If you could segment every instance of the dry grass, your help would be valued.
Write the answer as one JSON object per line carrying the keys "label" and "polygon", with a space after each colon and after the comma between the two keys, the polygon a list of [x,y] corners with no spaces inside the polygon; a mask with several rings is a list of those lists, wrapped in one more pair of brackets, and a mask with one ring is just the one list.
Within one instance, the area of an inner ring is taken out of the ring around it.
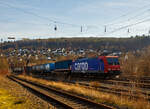
{"label": "dry grass", "polygon": [[9,68],[7,60],[5,57],[0,57],[0,74],[4,75],[8,73],[8,68]]}
{"label": "dry grass", "polygon": [[134,75],[138,77],[145,76],[150,76],[150,72],[149,74],[150,70],[150,46],[146,48],[145,49],[145,50],[135,53],[129,52],[125,55],[129,58],[127,59],[125,59],[125,56],[124,56],[120,58],[121,62],[121,67],[123,74],[128,75],[126,74],[133,75]]}
{"label": "dry grass", "polygon": [[97,87],[101,86],[100,85],[100,82],[94,81],[92,82],[90,82],[90,86]]}
{"label": "dry grass", "polygon": [[8,79],[4,76],[1,76],[0,74],[0,81],[1,79],[0,86],[0,109],[53,109],[54,107],[48,103],[32,94],[33,93],[28,92],[26,89],[21,87],[21,86],[14,82]]}
{"label": "dry grass", "polygon": [[[121,96],[121,97],[116,96],[116,95],[105,93],[92,89],[88,89],[84,87],[77,84],[69,84],[61,82],[47,81],[48,80],[38,79],[26,76],[21,76],[19,77],[34,81],[44,84],[63,90],[81,95],[89,98],[97,102],[112,105],[115,107],[125,107],[123,106],[133,109],[150,109],[150,107],[149,102],[146,101],[142,99],[143,100],[133,101],[135,100],[130,100],[129,98]],[[94,84],[95,86],[95,83]],[[96,84],[97,86],[97,83]]]}
{"label": "dry grass", "polygon": [[15,97],[10,94],[11,93],[7,93],[9,92],[3,89],[0,89],[0,109],[29,109],[30,108],[29,104],[30,104],[28,100],[24,100],[26,99],[22,97]]}

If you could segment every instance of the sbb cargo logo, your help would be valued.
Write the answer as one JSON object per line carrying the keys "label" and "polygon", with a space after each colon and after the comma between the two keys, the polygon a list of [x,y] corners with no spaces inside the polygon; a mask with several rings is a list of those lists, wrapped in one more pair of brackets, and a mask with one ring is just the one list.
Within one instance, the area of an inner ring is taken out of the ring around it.
{"label": "sbb cargo logo", "polygon": [[88,70],[88,63],[86,62],[83,62],[79,63],[75,63],[75,70],[79,70],[84,71]]}

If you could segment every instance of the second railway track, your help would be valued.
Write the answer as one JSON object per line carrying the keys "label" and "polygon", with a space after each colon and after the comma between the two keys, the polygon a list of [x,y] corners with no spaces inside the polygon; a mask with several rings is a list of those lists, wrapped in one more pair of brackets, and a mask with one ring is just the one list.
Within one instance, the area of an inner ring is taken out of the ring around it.
{"label": "second railway track", "polygon": [[[90,84],[90,81],[72,81],[64,80],[66,81],[62,81],[66,84],[70,85],[75,84],[75,85],[77,84],[83,86],[85,88],[97,90],[101,92],[103,92],[115,94],[121,96],[125,96],[132,99],[142,99],[150,101],[150,85],[146,83],[139,83],[133,82],[135,83],[125,81],[109,80],[100,80],[96,82],[100,82],[101,83],[95,86],[94,84],[94,86]],[[48,78],[44,78],[43,76],[43,79],[54,81],[56,82],[58,80]]]}
{"label": "second railway track", "polygon": [[27,80],[12,76],[9,76],[8,78],[20,84],[24,87],[31,91],[38,96],[51,104],[55,107],[61,109],[59,108],[66,109],[113,109],[113,107],[107,106],[103,104],[96,103],[92,101],[82,97],[71,94],[67,92],[63,92],[54,88],[46,86],[46,85],[41,84],[32,82]]}

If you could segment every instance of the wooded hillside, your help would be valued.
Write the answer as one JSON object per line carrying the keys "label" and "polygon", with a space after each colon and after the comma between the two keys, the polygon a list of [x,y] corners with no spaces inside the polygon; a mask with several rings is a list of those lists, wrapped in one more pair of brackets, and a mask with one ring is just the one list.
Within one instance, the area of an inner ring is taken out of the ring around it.
{"label": "wooded hillside", "polygon": [[14,42],[16,43],[9,42],[5,42],[3,45],[3,49],[13,48],[17,47],[18,48],[30,48],[34,49],[39,48],[53,48],[51,49],[60,48],[82,49],[80,48],[88,49],[94,49],[98,50],[98,49],[102,50],[107,49],[107,50],[122,51],[132,51],[134,50],[141,49],[150,45],[150,36],[135,36],[137,37],[123,38],[64,38],[46,39],[28,40],[24,40]]}

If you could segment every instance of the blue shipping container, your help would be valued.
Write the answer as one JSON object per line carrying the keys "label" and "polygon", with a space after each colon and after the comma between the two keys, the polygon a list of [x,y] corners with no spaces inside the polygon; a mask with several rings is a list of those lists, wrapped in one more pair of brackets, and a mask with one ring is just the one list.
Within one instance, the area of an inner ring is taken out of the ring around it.
{"label": "blue shipping container", "polygon": [[67,60],[63,61],[59,61],[55,63],[55,69],[70,69],[71,63],[72,65],[72,60]]}
{"label": "blue shipping container", "polygon": [[48,64],[44,64],[44,72],[50,72],[54,70],[55,68],[55,64],[53,63],[46,63]]}

